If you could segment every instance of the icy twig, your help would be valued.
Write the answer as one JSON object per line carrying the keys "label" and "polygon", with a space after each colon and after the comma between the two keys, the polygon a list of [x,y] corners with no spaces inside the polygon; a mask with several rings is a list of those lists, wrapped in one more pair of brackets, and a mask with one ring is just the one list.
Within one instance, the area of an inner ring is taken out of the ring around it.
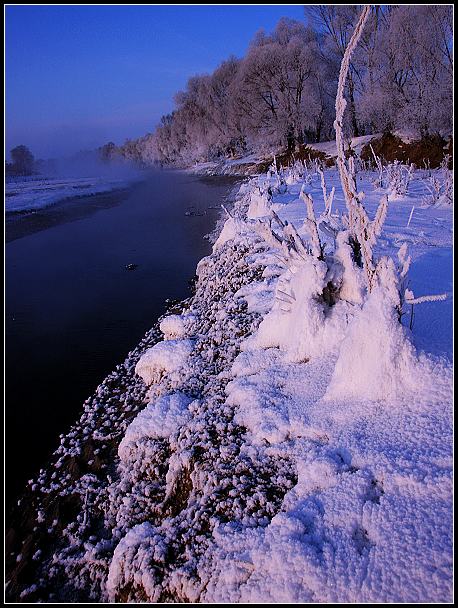
{"label": "icy twig", "polygon": [[407,227],[409,227],[412,219],[413,214],[415,207],[416,206],[412,206],[412,209],[410,213],[407,225]]}
{"label": "icy twig", "polygon": [[317,224],[313,204],[313,199],[309,194],[305,193],[302,187],[300,194],[300,198],[305,202],[307,210],[307,217],[304,221],[304,225],[306,225],[311,237],[312,255],[320,259],[322,258],[323,251],[321,243],[318,232]]}

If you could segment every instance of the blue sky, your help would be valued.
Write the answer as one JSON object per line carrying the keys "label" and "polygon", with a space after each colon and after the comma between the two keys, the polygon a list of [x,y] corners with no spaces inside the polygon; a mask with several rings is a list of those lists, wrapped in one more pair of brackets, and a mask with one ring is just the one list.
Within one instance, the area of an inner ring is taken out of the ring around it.
{"label": "blue sky", "polygon": [[231,55],[243,56],[252,37],[261,28],[271,31],[282,16],[304,21],[304,5],[200,6],[116,6],[54,6],[6,6],[6,145],[8,151],[17,144],[26,144],[38,158],[70,154],[79,150],[93,148],[111,140],[121,144],[127,137],[137,137],[153,130],[161,115],[172,110],[174,93],[185,86],[190,75],[212,71],[223,59]]}

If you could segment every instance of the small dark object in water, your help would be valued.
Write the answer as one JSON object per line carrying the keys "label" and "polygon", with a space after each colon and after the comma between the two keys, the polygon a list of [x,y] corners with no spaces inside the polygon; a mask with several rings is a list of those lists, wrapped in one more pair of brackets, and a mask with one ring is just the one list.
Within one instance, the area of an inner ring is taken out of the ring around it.
{"label": "small dark object in water", "polygon": [[204,214],[204,213],[197,211],[191,209],[185,212],[185,216],[191,217],[198,216],[203,216]]}
{"label": "small dark object in water", "polygon": [[138,266],[138,264],[130,263],[125,266],[125,268],[128,270],[135,270]]}

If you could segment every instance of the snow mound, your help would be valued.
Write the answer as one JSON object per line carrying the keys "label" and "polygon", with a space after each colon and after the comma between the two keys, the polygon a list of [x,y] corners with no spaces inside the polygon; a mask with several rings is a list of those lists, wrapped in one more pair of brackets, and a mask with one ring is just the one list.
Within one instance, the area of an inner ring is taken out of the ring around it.
{"label": "snow mound", "polygon": [[164,318],[160,323],[160,329],[164,335],[164,339],[167,340],[184,339],[189,331],[189,326],[194,320],[194,316],[190,314],[186,314],[182,315],[170,315]]}
{"label": "snow mound", "polygon": [[178,392],[170,395],[165,395],[153,402],[149,403],[145,409],[140,412],[128,427],[119,447],[118,454],[122,460],[127,460],[130,454],[130,446],[135,443],[144,438],[168,438],[186,423],[191,417],[191,413],[188,406],[194,400],[182,393]]}
{"label": "snow mound", "polygon": [[164,562],[167,549],[157,529],[147,521],[132,528],[119,543],[116,548],[110,566],[106,585],[109,601],[113,602],[118,599],[117,594],[128,585],[133,587],[143,588],[152,602],[158,602],[160,595],[160,588],[156,571],[150,564],[155,560]]}
{"label": "snow mound", "polygon": [[271,215],[270,214],[270,203],[269,196],[267,192],[263,192],[258,188],[251,193],[250,198],[250,202],[247,214],[247,219],[254,219]]}
{"label": "snow mound", "polygon": [[399,295],[394,286],[394,265],[391,259],[387,259],[379,271],[383,273],[382,279],[367,299],[361,311],[356,314],[341,345],[339,355],[327,394],[327,398],[358,398],[374,400],[389,399],[408,390],[421,389],[419,367],[415,349],[408,337],[406,329],[400,324],[396,308],[399,303]]}
{"label": "snow mound", "polygon": [[135,368],[135,372],[144,380],[145,384],[150,385],[156,381],[163,373],[176,371],[182,367],[193,350],[193,342],[188,339],[184,340],[168,340],[158,343],[146,351],[139,360]]}
{"label": "snow mound", "polygon": [[242,234],[245,230],[245,223],[241,220],[237,218],[229,217],[226,221],[220,234],[213,246],[213,251],[214,253],[220,248],[227,242],[234,239],[238,235]]}
{"label": "snow mound", "polygon": [[320,356],[336,348],[344,336],[349,308],[347,302],[339,302],[327,311],[319,297],[323,290],[327,273],[326,264],[310,257],[281,275],[277,285],[274,305],[261,323],[257,332],[242,344],[243,351],[273,347],[280,347],[289,361],[302,361],[315,356]]}

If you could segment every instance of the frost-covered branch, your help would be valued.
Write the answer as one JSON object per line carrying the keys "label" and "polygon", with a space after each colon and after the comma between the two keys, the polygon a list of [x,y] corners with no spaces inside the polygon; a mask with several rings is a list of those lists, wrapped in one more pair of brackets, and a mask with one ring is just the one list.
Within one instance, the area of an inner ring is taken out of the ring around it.
{"label": "frost-covered branch", "polygon": [[302,188],[300,194],[300,198],[305,202],[307,210],[307,218],[305,218],[304,223],[311,237],[312,254],[319,259],[321,259],[323,254],[323,250],[319,236],[312,198],[309,194],[305,193],[303,187]]}
{"label": "frost-covered branch", "polygon": [[335,192],[335,188],[334,186],[329,194],[327,192],[326,182],[322,168],[318,166],[317,171],[320,175],[321,180],[321,184],[325,206],[325,215],[329,217],[331,214],[333,200]]}
{"label": "frost-covered branch", "polygon": [[418,304],[428,302],[443,301],[447,299],[447,295],[446,293],[434,295],[427,295],[415,298],[410,290],[406,290],[406,294],[405,301],[408,304]]}
{"label": "frost-covered branch", "polygon": [[375,270],[372,258],[372,247],[376,233],[380,230],[380,222],[386,214],[384,201],[378,215],[372,228],[366,212],[361,202],[363,194],[357,193],[354,164],[352,156],[346,161],[345,154],[345,144],[343,130],[343,118],[346,106],[344,94],[345,85],[350,65],[351,58],[360,38],[371,9],[370,5],[365,5],[362,11],[352,36],[344,54],[341,65],[336,100],[336,117],[334,125],[336,133],[337,157],[337,163],[348,214],[347,224],[349,231],[349,240],[352,245],[355,257],[359,258],[365,271],[368,290],[370,292],[374,284]]}
{"label": "frost-covered branch", "polygon": [[368,17],[371,9],[370,5],[364,6],[352,36],[343,56],[340,70],[336,100],[336,117],[334,125],[336,133],[337,155],[337,163],[344,193],[346,203],[349,214],[350,230],[353,222],[354,208],[358,203],[354,176],[349,171],[345,157],[345,143],[343,131],[343,118],[346,106],[346,101],[344,95],[345,85],[350,65],[351,57],[357,45]]}

